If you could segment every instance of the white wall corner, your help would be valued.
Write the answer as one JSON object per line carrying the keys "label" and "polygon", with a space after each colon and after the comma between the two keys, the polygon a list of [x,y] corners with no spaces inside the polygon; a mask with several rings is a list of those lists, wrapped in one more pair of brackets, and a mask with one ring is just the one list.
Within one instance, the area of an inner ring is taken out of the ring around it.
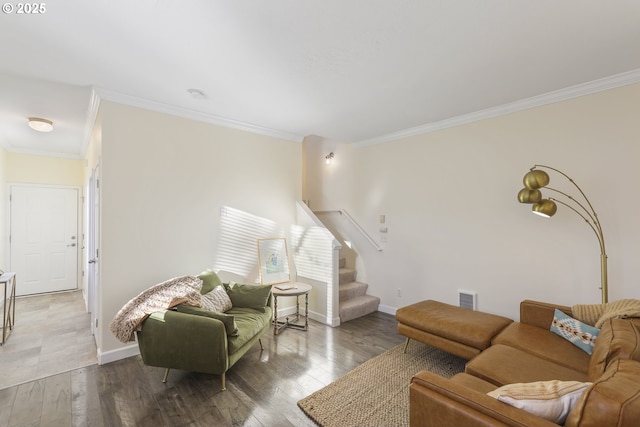
{"label": "white wall corner", "polygon": [[378,308],[378,311],[395,316],[397,310],[398,309],[393,307],[380,304]]}
{"label": "white wall corner", "polygon": [[111,350],[106,352],[102,352],[98,347],[97,354],[98,364],[101,365],[109,363],[126,358],[138,355],[140,354],[138,345],[136,343],[117,349]]}

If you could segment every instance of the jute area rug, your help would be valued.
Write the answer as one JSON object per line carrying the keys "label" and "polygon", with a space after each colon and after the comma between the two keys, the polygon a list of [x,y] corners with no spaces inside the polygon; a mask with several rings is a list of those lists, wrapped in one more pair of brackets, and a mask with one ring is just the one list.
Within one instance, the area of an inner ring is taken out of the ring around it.
{"label": "jute area rug", "polygon": [[428,370],[448,378],[464,370],[465,360],[435,348],[411,340],[406,355],[403,351],[404,344],[399,345],[364,363],[327,386],[299,401],[298,405],[314,422],[323,427],[382,427],[409,426],[409,387],[412,376],[422,370]]}

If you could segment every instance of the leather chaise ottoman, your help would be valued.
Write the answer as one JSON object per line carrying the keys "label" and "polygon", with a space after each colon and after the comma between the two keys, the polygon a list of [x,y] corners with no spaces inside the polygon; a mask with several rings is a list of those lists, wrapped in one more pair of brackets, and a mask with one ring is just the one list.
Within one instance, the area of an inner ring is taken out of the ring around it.
{"label": "leather chaise ottoman", "polygon": [[490,346],[493,338],[511,323],[512,319],[492,314],[467,309],[432,300],[426,300],[398,309],[396,313],[396,319],[398,323],[398,332],[407,338],[405,346],[405,352],[410,340],[413,339],[443,350],[466,359],[471,359]]}

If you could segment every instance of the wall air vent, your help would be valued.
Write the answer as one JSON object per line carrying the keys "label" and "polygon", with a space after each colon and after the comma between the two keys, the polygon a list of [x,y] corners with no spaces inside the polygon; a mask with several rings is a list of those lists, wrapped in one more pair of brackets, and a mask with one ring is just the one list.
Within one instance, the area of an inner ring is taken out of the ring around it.
{"label": "wall air vent", "polygon": [[460,307],[469,309],[473,310],[477,310],[477,293],[472,291],[462,290],[458,290],[458,298]]}

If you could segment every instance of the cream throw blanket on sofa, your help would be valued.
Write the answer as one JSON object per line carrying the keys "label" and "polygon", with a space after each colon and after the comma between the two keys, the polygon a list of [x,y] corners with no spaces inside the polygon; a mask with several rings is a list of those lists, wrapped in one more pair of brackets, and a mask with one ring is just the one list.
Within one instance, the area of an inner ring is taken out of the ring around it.
{"label": "cream throw blanket on sofa", "polygon": [[616,301],[602,304],[576,305],[572,306],[572,313],[574,317],[583,322],[591,325],[597,328],[601,328],[605,321],[612,318],[640,317],[640,300],[632,299],[623,299]]}
{"label": "cream throw blanket on sofa", "polygon": [[194,276],[182,276],[165,281],[144,291],[124,305],[116,315],[110,324],[110,331],[123,343],[135,341],[135,331],[140,329],[141,323],[153,312],[170,308],[183,303],[201,308],[201,297],[200,290],[202,286],[202,280]]}

